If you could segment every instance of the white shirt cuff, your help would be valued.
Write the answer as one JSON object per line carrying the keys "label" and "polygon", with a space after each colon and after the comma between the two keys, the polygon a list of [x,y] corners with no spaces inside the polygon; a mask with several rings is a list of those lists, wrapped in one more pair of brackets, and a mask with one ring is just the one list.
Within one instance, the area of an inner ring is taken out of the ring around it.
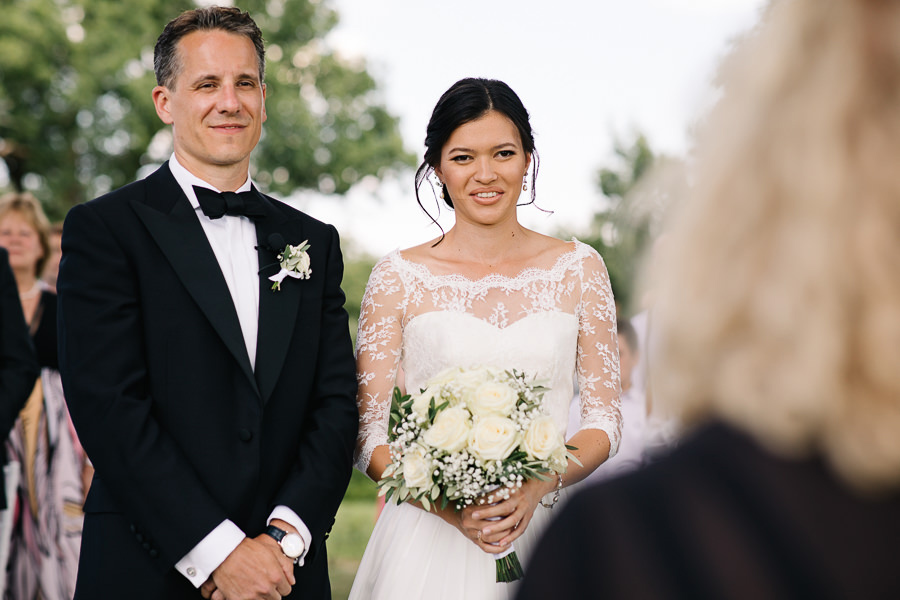
{"label": "white shirt cuff", "polygon": [[298,565],[303,566],[305,558],[311,546],[312,541],[310,531],[302,520],[294,511],[287,507],[279,504],[271,513],[267,522],[267,526],[274,519],[279,519],[284,521],[296,528],[304,543],[304,550],[298,560]]}
{"label": "white shirt cuff", "polygon": [[184,576],[193,584],[195,588],[199,588],[210,576],[213,572],[243,540],[246,536],[242,530],[229,520],[225,520],[214,529],[175,565],[176,570]]}

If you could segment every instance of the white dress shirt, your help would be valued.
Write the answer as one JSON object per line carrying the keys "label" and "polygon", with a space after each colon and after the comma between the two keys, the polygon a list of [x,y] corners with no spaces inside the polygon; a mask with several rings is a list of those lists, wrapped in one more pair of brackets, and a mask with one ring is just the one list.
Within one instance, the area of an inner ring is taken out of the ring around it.
{"label": "white dress shirt", "polygon": [[[217,260],[227,285],[237,313],[251,365],[255,370],[259,305],[259,282],[256,228],[248,217],[226,215],[218,219],[209,219],[202,211],[193,188],[195,186],[221,191],[192,174],[179,163],[173,153],[169,162],[171,172],[193,207]],[[247,535],[231,520],[225,520],[214,529],[174,566],[177,570],[199,588]],[[296,513],[286,506],[277,506],[267,520],[280,519],[295,527],[305,542],[305,549],[300,561],[301,566],[311,544],[311,533]],[[252,183],[248,173],[246,182],[233,192],[250,191]]]}

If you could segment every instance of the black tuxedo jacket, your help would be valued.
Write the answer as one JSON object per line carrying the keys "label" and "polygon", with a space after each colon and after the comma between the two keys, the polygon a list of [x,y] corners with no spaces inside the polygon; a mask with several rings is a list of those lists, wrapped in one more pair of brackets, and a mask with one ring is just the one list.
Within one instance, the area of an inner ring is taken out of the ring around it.
{"label": "black tuxedo jacket", "polygon": [[[76,597],[195,598],[200,594],[172,567],[226,517],[251,537],[263,532],[268,514],[278,504],[293,509],[310,529],[314,545],[298,570],[294,597],[329,597],[324,543],[349,480],[357,426],[355,370],[341,284],[343,266],[336,229],[265,196],[267,215],[256,222],[260,271],[259,329],[255,373],[251,368],[235,308],[212,250],[195,213],[166,164],[149,177],[71,210],[65,222],[59,279],[60,367],[66,396],[79,438],[97,470],[85,507],[86,515]],[[266,277],[278,272],[277,249],[264,247],[274,232],[293,245],[308,239],[312,273],[310,280],[287,279],[277,292]]]}
{"label": "black tuxedo jacket", "polygon": [[[20,411],[29,397],[40,370],[24,318],[16,283],[8,261],[8,252],[0,247],[0,467],[6,463],[6,446],[4,442],[8,436]],[[0,510],[6,508],[5,479],[0,469]]]}

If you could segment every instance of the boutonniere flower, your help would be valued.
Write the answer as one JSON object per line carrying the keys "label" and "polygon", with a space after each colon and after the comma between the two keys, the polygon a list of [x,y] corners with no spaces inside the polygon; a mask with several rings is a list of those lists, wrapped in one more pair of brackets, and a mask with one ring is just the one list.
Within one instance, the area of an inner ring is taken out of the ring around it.
{"label": "boutonniere flower", "polygon": [[309,279],[311,275],[310,258],[307,250],[311,247],[305,239],[300,245],[293,245],[287,244],[284,249],[280,251],[277,258],[280,266],[280,271],[267,279],[274,282],[271,289],[274,291],[280,291],[281,287],[281,283],[287,276],[296,279]]}

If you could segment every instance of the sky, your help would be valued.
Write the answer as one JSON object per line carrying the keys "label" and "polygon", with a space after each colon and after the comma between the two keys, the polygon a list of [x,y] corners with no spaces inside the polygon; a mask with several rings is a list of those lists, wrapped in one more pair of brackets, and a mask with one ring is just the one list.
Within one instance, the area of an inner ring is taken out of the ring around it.
{"label": "sky", "polygon": [[[398,116],[405,146],[421,160],[426,123],[439,96],[457,80],[470,75],[504,80],[517,92],[530,114],[540,158],[537,203],[552,215],[527,206],[520,208],[520,220],[529,227],[551,235],[563,230],[582,234],[591,216],[604,202],[595,181],[598,168],[615,165],[613,149],[616,138],[628,143],[638,131],[646,135],[654,152],[683,156],[690,147],[689,127],[715,96],[709,81],[732,39],[755,24],[765,0],[555,0],[459,0],[439,3],[428,0],[325,0],[338,11],[340,22],[326,39],[328,46],[350,59],[364,59],[390,112]],[[411,171],[397,180],[360,184],[344,199],[300,193],[290,201],[315,217],[335,224],[347,244],[378,256],[432,239],[440,233],[416,206]],[[452,212],[440,218],[445,228],[452,225]],[[423,189],[423,197],[433,202],[430,189]]]}
{"label": "sky", "polygon": [[[709,81],[732,39],[755,24],[765,0],[461,0],[450,2],[423,0],[321,0],[339,11],[339,23],[326,39],[327,46],[351,60],[364,60],[390,113],[398,116],[405,146],[421,160],[426,123],[439,96],[459,78],[474,76],[502,79],[517,92],[530,114],[540,160],[536,203],[551,213],[531,207],[520,207],[520,222],[545,234],[585,234],[591,215],[604,205],[596,180],[598,168],[616,166],[613,150],[616,139],[628,143],[638,131],[646,135],[654,152],[683,156],[690,147],[689,127],[715,95]],[[336,225],[348,250],[357,249],[379,257],[396,248],[408,247],[438,237],[439,231],[415,204],[412,171],[378,183],[368,177],[345,197],[328,197],[303,191],[285,200],[318,218]],[[453,214],[444,209],[440,221],[445,229],[453,225]],[[423,189],[426,205],[434,211],[431,189]]]}

